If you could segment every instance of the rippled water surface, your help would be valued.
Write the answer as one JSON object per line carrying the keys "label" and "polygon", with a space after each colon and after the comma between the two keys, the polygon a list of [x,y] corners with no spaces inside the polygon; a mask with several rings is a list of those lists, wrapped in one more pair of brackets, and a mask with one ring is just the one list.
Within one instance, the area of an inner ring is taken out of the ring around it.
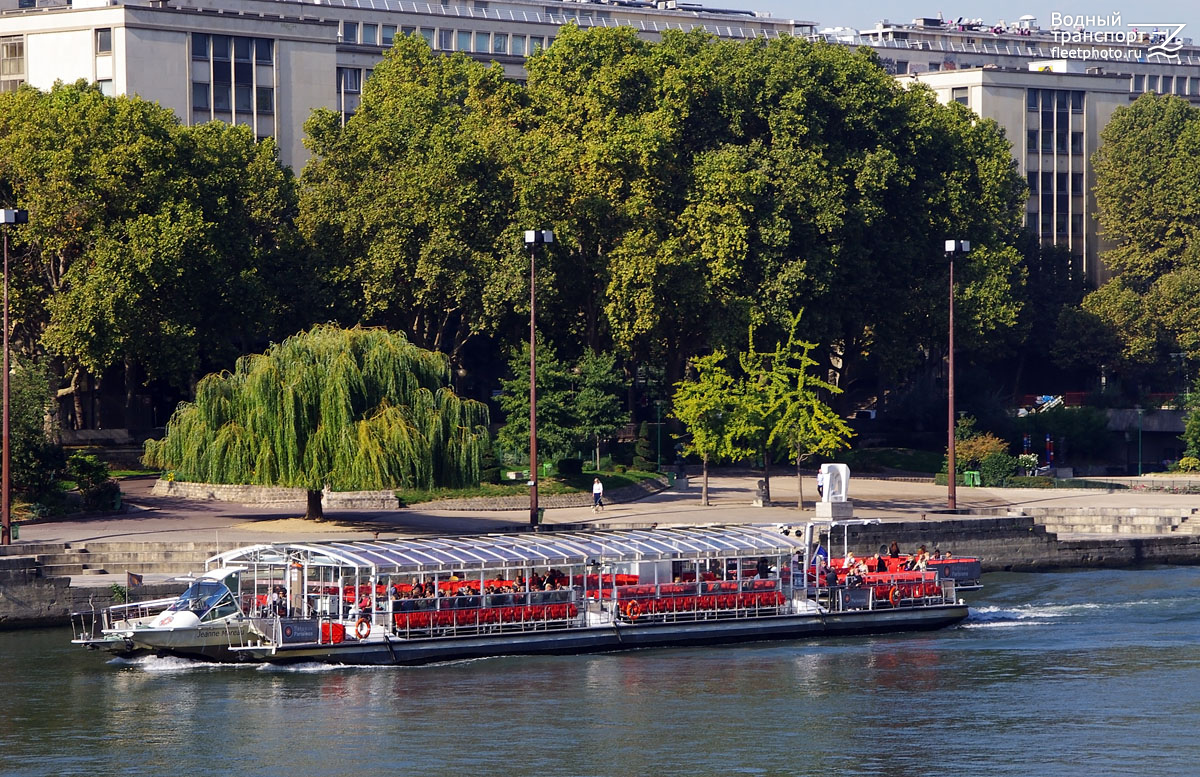
{"label": "rippled water surface", "polygon": [[157,658],[126,662],[72,647],[66,630],[0,632],[0,774],[6,775],[419,775],[888,775],[1200,775],[1200,568],[1165,569],[986,576],[984,590],[972,595],[972,617],[960,627],[928,634],[587,656],[491,659],[415,668],[231,667]]}

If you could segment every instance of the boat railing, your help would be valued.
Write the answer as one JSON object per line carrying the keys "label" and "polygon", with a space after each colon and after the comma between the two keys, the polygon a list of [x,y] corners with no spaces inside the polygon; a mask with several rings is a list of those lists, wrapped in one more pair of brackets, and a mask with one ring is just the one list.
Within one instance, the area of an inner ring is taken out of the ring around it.
{"label": "boat railing", "polygon": [[704,581],[699,583],[643,584],[617,588],[616,610],[618,619],[628,622],[635,622],[641,619],[669,621],[762,616],[779,614],[787,602],[779,581],[774,579],[754,579],[738,581]]}
{"label": "boat railing", "polygon": [[[372,631],[377,625],[390,629],[399,637],[454,636],[464,634],[538,630],[582,625],[578,592],[568,589],[552,591],[486,594],[481,596],[461,596],[394,600],[390,611],[362,613],[372,624]],[[329,639],[335,639],[337,634],[329,633]]]}
{"label": "boat railing", "polygon": [[809,587],[806,591],[809,597],[826,604],[831,611],[892,609],[935,606],[954,603],[956,599],[956,582],[951,578],[940,578],[936,572],[916,571],[891,573],[872,573],[861,577],[852,575],[835,585]]}

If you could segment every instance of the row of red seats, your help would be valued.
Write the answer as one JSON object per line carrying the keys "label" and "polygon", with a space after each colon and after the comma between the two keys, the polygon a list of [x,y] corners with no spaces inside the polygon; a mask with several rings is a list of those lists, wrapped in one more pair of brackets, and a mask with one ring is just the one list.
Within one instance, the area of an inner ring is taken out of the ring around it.
{"label": "row of red seats", "polygon": [[[745,580],[740,584],[736,581],[721,581],[702,584],[703,593],[730,592],[738,592],[740,588],[757,591],[768,591],[776,589],[776,581],[764,579]],[[618,588],[618,599],[624,599],[656,596],[655,585],[638,585]],[[657,586],[662,596],[695,594],[697,589],[695,584],[679,583],[670,583]]]}
{"label": "row of red seats", "polygon": [[[571,577],[571,584],[576,587],[581,587],[585,586],[589,589],[596,589],[602,586],[611,588],[614,583],[613,574],[606,574],[602,576],[595,574],[589,574],[585,576],[577,575]],[[616,583],[618,587],[638,584],[639,576],[630,574],[616,574]]]}
{"label": "row of red seats", "polygon": [[921,583],[881,584],[874,585],[874,595],[877,600],[891,600],[893,596],[892,591],[895,590],[895,598],[900,599],[913,599],[923,597],[930,597],[939,596],[943,593],[939,584],[931,582],[919,582]]}
{"label": "row of red seats", "polygon": [[394,621],[397,629],[426,629],[431,627],[472,626],[479,624],[506,624],[552,620],[562,620],[577,616],[578,608],[573,604],[554,604],[463,610],[451,610],[399,613],[394,615]]}
{"label": "row of red seats", "polygon": [[622,605],[622,610],[628,617],[631,613],[642,614],[684,612],[699,610],[744,609],[759,607],[777,607],[784,604],[786,598],[780,591],[750,593],[668,597],[657,599],[629,600]]}

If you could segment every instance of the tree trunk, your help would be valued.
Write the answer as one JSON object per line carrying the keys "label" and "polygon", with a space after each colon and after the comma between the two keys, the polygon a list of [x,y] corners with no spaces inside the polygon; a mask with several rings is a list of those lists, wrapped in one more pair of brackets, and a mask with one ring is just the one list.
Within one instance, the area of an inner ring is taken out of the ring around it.
{"label": "tree trunk", "polygon": [[763,470],[764,475],[763,484],[763,495],[764,505],[769,506],[771,501],[770,494],[770,452],[765,450],[763,458],[764,465]]}
{"label": "tree trunk", "polygon": [[125,394],[124,421],[123,426],[127,429],[132,429],[134,426],[133,419],[135,410],[134,405],[134,387],[136,380],[136,367],[127,355],[124,359],[124,388]]}
{"label": "tree trunk", "polygon": [[82,368],[77,368],[72,376],[71,389],[74,408],[75,418],[74,428],[77,430],[85,428],[83,403],[81,393],[81,385],[83,374]]}
{"label": "tree trunk", "polygon": [[306,513],[304,517],[311,520],[320,521],[324,520],[322,497],[323,495],[321,491],[308,490],[307,493],[307,504]]}
{"label": "tree trunk", "polygon": [[600,445],[600,441],[598,433],[595,437],[594,461],[595,469],[599,472]]}
{"label": "tree trunk", "polygon": [[709,506],[708,490],[709,476],[708,457],[706,454],[703,458],[702,496],[702,506]]}
{"label": "tree trunk", "polygon": [[804,505],[803,490],[801,465],[802,459],[799,447],[797,453],[796,471],[798,491],[798,510],[804,510]]}

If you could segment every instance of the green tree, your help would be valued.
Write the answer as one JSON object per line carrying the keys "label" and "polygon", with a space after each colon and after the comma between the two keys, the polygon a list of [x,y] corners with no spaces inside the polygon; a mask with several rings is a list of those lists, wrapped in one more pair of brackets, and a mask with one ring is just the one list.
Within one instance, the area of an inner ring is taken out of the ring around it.
{"label": "green tree", "polygon": [[[536,374],[537,406],[537,441],[540,461],[550,461],[567,455],[580,436],[572,409],[572,375],[570,369],[559,360],[553,347],[540,338],[537,344]],[[497,438],[502,449],[514,460],[528,460],[530,435],[529,416],[529,343],[523,343],[521,347],[512,350],[509,363],[510,378],[501,380],[500,406],[505,417],[505,424],[500,428]]]}
{"label": "green tree", "polygon": [[232,361],[233,356],[274,333],[287,319],[287,304],[304,310],[302,253],[289,226],[295,199],[291,174],[280,165],[273,141],[256,142],[251,129],[218,123],[185,129],[169,109],[135,97],[108,98],[82,81],[43,92],[28,87],[0,97],[0,196],[29,210],[31,224],[14,233],[17,260],[13,264],[13,308],[18,345],[31,354],[42,345],[60,360],[61,396],[75,397],[75,425],[84,423],[78,390],[85,375],[99,376],[110,367],[125,364],[128,402],[138,381],[160,378],[187,388],[201,366]]}
{"label": "green tree", "polygon": [[491,331],[507,308],[520,304],[523,272],[514,214],[512,149],[520,110],[518,85],[506,80],[499,64],[488,69],[462,52],[449,56],[432,52],[422,37],[399,37],[367,81],[359,109],[344,125],[340,113],[318,109],[306,124],[306,144],[315,154],[303,173],[300,226],[325,261],[324,274],[337,294],[335,317],[402,330],[415,345],[449,354],[453,364],[461,364],[463,346],[473,337]]}
{"label": "green tree", "polygon": [[575,429],[582,438],[591,440],[594,444],[594,465],[599,470],[599,452],[601,440],[611,435],[627,422],[629,415],[624,407],[621,396],[624,382],[617,368],[615,357],[609,353],[597,353],[588,349],[577,363],[573,371],[576,387],[570,404],[575,421]]}
{"label": "green tree", "polygon": [[701,503],[706,506],[710,505],[708,491],[710,462],[729,456],[733,451],[729,427],[737,407],[734,396],[736,388],[735,381],[723,365],[727,355],[718,350],[711,355],[694,357],[691,361],[692,377],[676,383],[672,415],[682,423],[689,437],[684,446],[684,455],[695,455],[701,458],[703,468]]}
{"label": "green tree", "polygon": [[50,373],[45,364],[18,355],[12,366],[10,385],[10,464],[13,489],[32,501],[40,501],[55,494],[59,489],[57,482],[65,464],[62,448],[57,442],[54,408],[54,393],[50,383]]}
{"label": "green tree", "polygon": [[[847,424],[820,397],[822,392],[830,395],[840,390],[808,373],[818,363],[809,356],[816,345],[799,339],[798,332],[802,313],[793,317],[787,342],[777,342],[773,351],[757,351],[754,345],[754,331],[749,334],[750,349],[738,358],[745,376],[734,393],[737,409],[730,427],[736,446],[763,458],[764,498],[770,501],[770,464],[773,456],[786,456],[793,451],[797,456],[797,476],[799,481],[801,461],[816,454],[828,455],[845,446],[852,433]],[[803,507],[803,493],[801,489],[798,506]]]}
{"label": "green tree", "polygon": [[308,490],[307,517],[322,518],[321,489],[342,490],[460,486],[479,482],[481,454],[486,441],[487,409],[482,403],[458,398],[449,388],[450,370],[445,356],[412,346],[402,334],[378,329],[342,329],[320,325],[269,348],[265,353],[240,358],[233,373],[211,374],[198,383],[195,402],[181,405],[169,421],[164,439],[147,441],[144,460],[148,466],[173,471],[178,480],[294,487]]}
{"label": "green tree", "polygon": [[1120,352],[1106,361],[1137,377],[1145,374],[1164,362],[1170,352],[1185,352],[1190,360],[1200,359],[1200,308],[1197,304],[1200,282],[1200,197],[1194,182],[1200,177],[1200,112],[1178,97],[1149,94],[1116,111],[1102,132],[1103,144],[1094,159],[1097,180],[1095,189],[1100,229],[1113,246],[1102,257],[1112,277],[1083,302],[1084,309],[1097,316],[1121,338]]}

